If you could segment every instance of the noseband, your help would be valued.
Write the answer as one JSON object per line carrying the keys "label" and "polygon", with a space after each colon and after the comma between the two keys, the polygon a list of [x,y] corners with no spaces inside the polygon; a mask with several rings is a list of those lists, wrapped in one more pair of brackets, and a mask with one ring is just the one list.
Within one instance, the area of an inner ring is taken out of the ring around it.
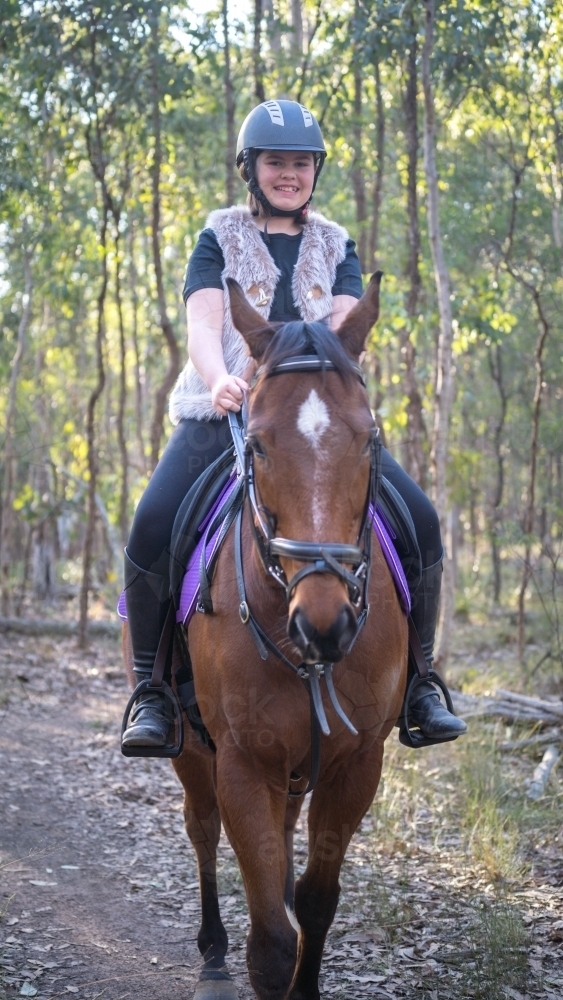
{"label": "noseband", "polygon": [[[367,616],[369,607],[368,596],[372,541],[372,512],[375,508],[381,472],[381,445],[378,428],[374,424],[370,437],[370,477],[357,545],[330,542],[320,543],[294,540],[276,536],[271,516],[260,502],[256,490],[253,447],[246,434],[246,428],[241,415],[229,411],[229,420],[239,463],[244,475],[245,493],[251,508],[250,522],[256,544],[264,568],[285,591],[287,601],[291,601],[296,585],[311,574],[329,574],[337,577],[346,585],[351,603],[358,612],[358,631]],[[334,364],[315,355],[300,355],[288,358],[267,371],[264,366],[258,369],[252,384],[256,383],[261,376],[270,377],[287,373],[306,373],[338,369]],[[308,564],[300,569],[288,580],[281,562],[282,556]],[[350,362],[358,379],[365,386],[364,374],[358,364]]]}

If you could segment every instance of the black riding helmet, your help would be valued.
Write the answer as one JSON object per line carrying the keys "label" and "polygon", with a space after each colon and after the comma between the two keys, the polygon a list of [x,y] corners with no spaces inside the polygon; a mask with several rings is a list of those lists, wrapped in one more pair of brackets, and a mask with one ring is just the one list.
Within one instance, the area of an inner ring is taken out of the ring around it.
{"label": "black riding helmet", "polygon": [[271,101],[263,103],[253,109],[243,123],[238,136],[236,166],[244,165],[243,175],[249,191],[273,215],[298,217],[305,212],[310,202],[311,198],[297,210],[282,210],[271,205],[257,183],[255,172],[256,159],[259,152],[263,150],[299,150],[313,152],[315,159],[315,172],[313,191],[325,160],[326,152],[320,128],[316,120],[309,110],[297,102],[287,100]]}

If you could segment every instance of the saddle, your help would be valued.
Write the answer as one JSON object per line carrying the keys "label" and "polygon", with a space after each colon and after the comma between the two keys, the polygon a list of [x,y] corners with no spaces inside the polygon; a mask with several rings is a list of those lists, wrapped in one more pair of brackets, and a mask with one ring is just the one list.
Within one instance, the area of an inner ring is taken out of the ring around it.
{"label": "saddle", "polygon": [[[187,494],[178,511],[173,528],[170,550],[170,568],[171,592],[176,610],[176,621],[187,627],[199,604],[204,611],[209,604],[209,593],[213,572],[222,543],[242,502],[243,496],[243,483],[236,470],[234,449],[229,448],[213,463],[209,466]],[[407,507],[401,496],[388,480],[382,475],[374,519],[374,528],[393,578],[403,611],[409,615],[412,596],[420,583],[422,570],[421,557],[413,522]],[[120,618],[126,621],[125,593],[120,596],[117,610]]]}
{"label": "saddle", "polygon": [[[170,551],[171,606],[156,660],[162,683],[170,647],[174,638],[179,649],[181,665],[175,674],[176,691],[192,728],[205,746],[214,751],[213,742],[202,720],[197,703],[190,657],[184,631],[196,611],[212,612],[211,585],[214,569],[223,543],[242,505],[244,498],[244,482],[234,447],[229,447],[205,471],[187,494],[178,511],[173,528]],[[416,665],[418,676],[427,676],[428,670],[416,632],[410,618],[411,596],[420,584],[422,573],[422,562],[413,522],[405,502],[389,481],[382,475],[378,491],[376,508],[372,513],[374,530],[391,573],[403,612],[409,618],[409,642],[411,658]],[[179,734],[175,745],[156,752],[134,751],[131,755],[177,756],[181,751],[181,720],[176,710],[176,727]],[[117,611],[120,619],[127,620],[124,591],[118,602]],[[269,654],[264,648],[263,659]]]}

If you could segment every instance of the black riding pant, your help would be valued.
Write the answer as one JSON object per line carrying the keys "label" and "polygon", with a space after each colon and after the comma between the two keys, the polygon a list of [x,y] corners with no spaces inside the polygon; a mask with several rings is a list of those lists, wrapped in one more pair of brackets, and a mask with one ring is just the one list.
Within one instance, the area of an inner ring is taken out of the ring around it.
{"label": "black riding pant", "polygon": [[[202,472],[221,454],[232,440],[227,417],[218,420],[202,421],[191,419],[182,420],[175,429],[137,507],[127,548],[130,557],[139,567],[164,576],[168,575],[169,549],[173,526],[177,511],[186,494]],[[421,554],[423,568],[433,565],[442,557],[442,547],[438,517],[432,504],[425,494],[392,457],[384,447],[382,453],[382,473],[397,490],[407,505],[414,523]]]}

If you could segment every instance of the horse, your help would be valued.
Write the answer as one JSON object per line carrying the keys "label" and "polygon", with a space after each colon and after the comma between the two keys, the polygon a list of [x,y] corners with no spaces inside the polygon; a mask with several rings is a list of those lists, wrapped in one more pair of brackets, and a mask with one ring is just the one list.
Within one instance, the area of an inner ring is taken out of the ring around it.
{"label": "horse", "polygon": [[[186,727],[184,749],[172,763],[184,790],[185,827],[197,855],[201,895],[201,925],[197,941],[204,962],[195,994],[196,1000],[234,1000],[237,994],[226,965],[228,938],[219,913],[216,876],[217,848],[222,824],[239,862],[251,921],[246,950],[248,974],[257,1000],[317,1000],[324,943],[338,906],[340,869],[350,840],[375,796],[381,773],[384,742],[399,716],[406,682],[408,642],[407,626],[388,567],[376,540],[365,554],[364,534],[372,536],[370,500],[373,477],[374,423],[358,362],[379,311],[379,272],[335,335],[326,324],[297,322],[272,327],[254,310],[235,281],[227,281],[233,323],[244,339],[258,370],[247,398],[246,471],[251,486],[236,527],[228,532],[216,564],[212,586],[213,614],[194,614],[187,633],[199,709],[215,746],[215,754]],[[304,874],[294,883],[292,838],[304,796],[313,783],[308,820],[308,860]],[[329,663],[332,694],[318,680]],[[319,717],[324,731],[315,748],[315,716]]]}

